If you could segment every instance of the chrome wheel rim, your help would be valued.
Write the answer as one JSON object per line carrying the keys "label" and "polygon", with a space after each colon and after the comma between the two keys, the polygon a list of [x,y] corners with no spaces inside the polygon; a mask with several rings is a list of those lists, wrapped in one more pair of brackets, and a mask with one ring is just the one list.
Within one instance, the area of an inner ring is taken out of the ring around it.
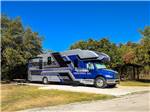
{"label": "chrome wheel rim", "polygon": [[101,79],[97,79],[96,83],[98,87],[102,87],[104,83],[105,82]]}
{"label": "chrome wheel rim", "polygon": [[43,81],[44,83],[45,85],[47,83],[47,79],[45,77]]}

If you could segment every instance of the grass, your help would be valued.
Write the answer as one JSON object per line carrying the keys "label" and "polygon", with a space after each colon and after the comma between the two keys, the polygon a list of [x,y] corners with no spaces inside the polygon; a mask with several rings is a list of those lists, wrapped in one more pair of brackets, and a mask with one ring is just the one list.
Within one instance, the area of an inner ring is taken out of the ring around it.
{"label": "grass", "polygon": [[150,83],[149,82],[145,82],[135,81],[121,81],[120,84],[122,86],[150,86]]}
{"label": "grass", "polygon": [[36,87],[23,85],[18,85],[2,84],[1,87],[2,91],[1,100],[2,101],[1,108],[3,112],[5,111],[6,112],[14,111],[26,109],[37,107],[53,106],[55,105],[66,104],[75,102],[86,101],[98,100],[107,99],[113,98],[114,96],[105,95],[101,94],[97,94],[83,93],[72,92],[56,90],[41,90]]}

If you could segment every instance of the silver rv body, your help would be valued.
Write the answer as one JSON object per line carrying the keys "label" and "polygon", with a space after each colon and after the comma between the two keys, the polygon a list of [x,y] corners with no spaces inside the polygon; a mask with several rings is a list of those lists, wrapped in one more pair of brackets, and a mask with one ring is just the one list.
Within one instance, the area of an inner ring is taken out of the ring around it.
{"label": "silver rv body", "polygon": [[[116,77],[118,73],[116,71],[105,69],[96,69],[96,68],[92,70],[90,69],[88,69],[87,65],[92,62],[94,65],[94,62],[99,63],[97,62],[104,61],[110,61],[110,57],[106,54],[92,51],[88,50],[83,50],[77,49],[75,50],[69,50],[64,52],[58,53],[50,53],[38,55],[38,56],[29,60],[28,65],[28,80],[31,81],[39,81],[44,83],[51,82],[77,82],[85,84],[91,84],[93,85],[97,79],[97,77],[101,77],[105,78],[107,83],[112,84],[117,84],[118,82],[118,77]],[[76,61],[77,59],[78,64],[78,68],[76,65],[74,61]],[[111,80],[110,77],[110,76],[112,76]]]}

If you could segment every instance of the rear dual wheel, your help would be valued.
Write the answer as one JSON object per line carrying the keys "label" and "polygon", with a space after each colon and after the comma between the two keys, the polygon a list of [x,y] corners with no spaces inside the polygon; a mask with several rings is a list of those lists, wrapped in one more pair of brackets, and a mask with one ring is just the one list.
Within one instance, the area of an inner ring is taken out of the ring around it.
{"label": "rear dual wheel", "polygon": [[45,84],[48,84],[48,78],[46,77],[44,77],[42,81],[44,85]]}

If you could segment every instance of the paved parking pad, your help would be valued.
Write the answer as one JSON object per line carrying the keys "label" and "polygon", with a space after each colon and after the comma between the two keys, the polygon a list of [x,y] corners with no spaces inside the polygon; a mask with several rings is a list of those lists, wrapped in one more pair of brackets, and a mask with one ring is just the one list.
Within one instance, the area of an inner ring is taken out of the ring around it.
{"label": "paved parking pad", "polygon": [[138,92],[146,91],[150,91],[150,87],[138,87],[134,86],[133,88],[133,86],[131,87],[127,86],[129,87],[125,86],[119,86],[119,85],[115,88],[104,88],[104,89],[92,87],[86,86],[79,86],[63,85],[52,85],[48,84],[50,85],[36,84],[30,83],[27,85],[38,86],[39,86],[39,89],[52,90],[50,89],[62,90],[76,92],[83,92],[90,93],[101,94],[105,94],[117,96],[120,96],[133,93]]}

